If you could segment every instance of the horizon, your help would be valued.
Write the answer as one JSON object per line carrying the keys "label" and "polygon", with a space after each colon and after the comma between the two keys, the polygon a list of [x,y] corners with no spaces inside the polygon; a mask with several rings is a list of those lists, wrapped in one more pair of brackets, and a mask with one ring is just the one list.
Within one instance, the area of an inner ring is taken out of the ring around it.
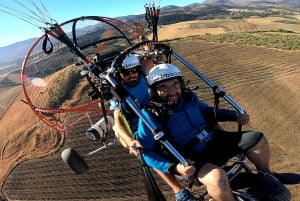
{"label": "horizon", "polygon": [[[89,4],[79,2],[79,0],[67,0],[61,1],[55,0],[49,1],[43,0],[45,1],[40,0],[43,4],[35,2],[40,10],[36,10],[31,2],[35,0],[29,1],[23,1],[21,5],[18,0],[2,0],[0,4],[0,25],[5,28],[0,30],[0,48],[5,47],[20,42],[41,36],[44,32],[38,27],[45,27],[44,23],[34,23],[27,18],[30,17],[37,18],[31,12],[39,13],[39,11],[45,11],[43,16],[48,15],[60,24],[68,20],[82,16],[95,16],[116,17],[142,14],[145,12],[144,5],[152,5],[154,2],[156,7],[163,7],[171,5],[184,6],[194,3],[203,3],[204,0],[161,0],[157,1],[153,0],[132,0],[129,6],[127,1],[116,0],[101,2],[97,0],[89,0]],[[17,12],[19,16],[13,16],[11,15]],[[70,12],[65,12],[67,7]],[[23,30],[27,30],[23,33],[21,31]],[[28,11],[27,8],[33,9]],[[24,20],[24,16],[28,17]],[[77,10],[79,12],[72,12]],[[118,4],[118,7],[114,6]]]}

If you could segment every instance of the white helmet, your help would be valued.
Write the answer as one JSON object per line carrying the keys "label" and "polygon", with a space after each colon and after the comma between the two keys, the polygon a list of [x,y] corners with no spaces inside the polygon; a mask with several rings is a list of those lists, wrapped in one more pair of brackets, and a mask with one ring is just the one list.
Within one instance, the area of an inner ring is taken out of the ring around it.
{"label": "white helmet", "polygon": [[122,63],[122,69],[120,70],[125,70],[133,68],[141,65],[141,64],[138,58],[133,54],[128,54],[125,58]]}
{"label": "white helmet", "polygon": [[151,86],[156,83],[159,82],[173,78],[178,78],[176,77],[182,78],[182,74],[181,72],[175,65],[166,63],[164,64],[160,64],[153,67],[149,72],[147,77],[147,81],[150,86]]}

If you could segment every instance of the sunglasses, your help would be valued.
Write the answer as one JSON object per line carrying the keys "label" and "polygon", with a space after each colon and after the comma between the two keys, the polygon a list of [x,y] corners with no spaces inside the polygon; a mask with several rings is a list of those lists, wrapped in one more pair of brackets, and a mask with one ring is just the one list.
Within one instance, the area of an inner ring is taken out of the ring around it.
{"label": "sunglasses", "polygon": [[166,93],[167,93],[172,90],[177,90],[181,88],[181,84],[178,80],[177,82],[175,82],[169,85],[161,84],[163,85],[156,86],[156,89],[161,92]]}
{"label": "sunglasses", "polygon": [[121,71],[121,73],[125,76],[129,75],[130,74],[134,74],[138,73],[138,69],[136,68],[132,68],[130,69]]}

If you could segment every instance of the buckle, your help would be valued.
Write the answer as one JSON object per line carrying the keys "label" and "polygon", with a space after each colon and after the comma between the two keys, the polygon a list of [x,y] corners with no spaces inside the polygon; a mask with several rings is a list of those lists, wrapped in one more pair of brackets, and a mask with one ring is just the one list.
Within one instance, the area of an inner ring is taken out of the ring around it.
{"label": "buckle", "polygon": [[199,139],[200,142],[206,141],[206,142],[210,140],[210,133],[209,133],[205,130],[203,129],[200,133],[195,136]]}

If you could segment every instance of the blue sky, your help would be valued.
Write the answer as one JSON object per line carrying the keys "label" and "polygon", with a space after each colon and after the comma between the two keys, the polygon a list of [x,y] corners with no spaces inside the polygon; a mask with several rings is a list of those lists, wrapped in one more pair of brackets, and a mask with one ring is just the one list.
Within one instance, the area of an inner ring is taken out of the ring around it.
{"label": "blue sky", "polygon": [[[135,14],[144,14],[144,4],[151,4],[154,0],[4,0],[0,0],[0,23],[1,27],[0,32],[0,47],[20,41],[35,37],[38,37],[42,35],[42,31],[37,27],[16,17],[3,12],[1,10],[7,10],[7,7],[16,11],[28,15],[28,14],[32,15],[28,10],[18,3],[19,2],[25,6],[37,12],[34,7],[30,2],[35,2],[41,10],[44,10],[40,2],[42,2],[51,17],[56,20],[59,24],[68,20],[78,17],[91,15],[113,17]],[[155,0],[155,2],[157,6],[163,7],[169,5],[184,6],[193,3],[201,3],[205,0]],[[42,23],[39,24],[41,27]]]}

